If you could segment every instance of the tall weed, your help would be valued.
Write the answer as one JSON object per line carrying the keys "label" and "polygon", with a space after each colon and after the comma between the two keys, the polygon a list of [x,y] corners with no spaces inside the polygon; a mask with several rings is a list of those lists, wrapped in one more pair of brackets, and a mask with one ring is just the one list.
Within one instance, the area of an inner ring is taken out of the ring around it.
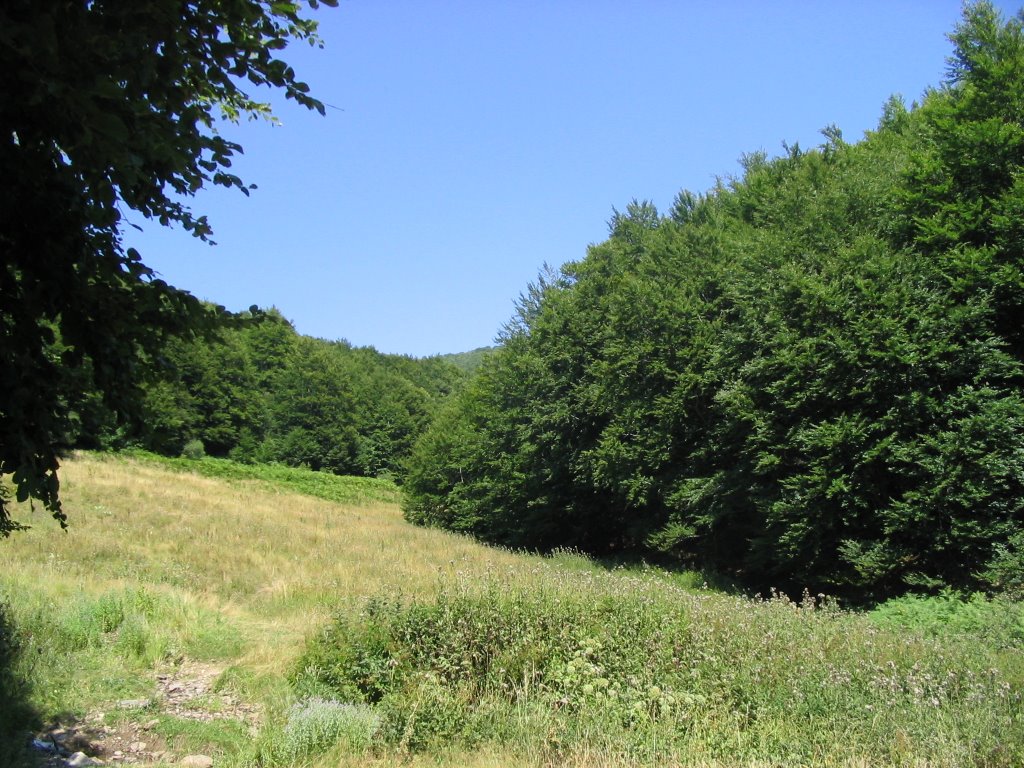
{"label": "tall weed", "polygon": [[292,763],[315,754],[325,752],[340,743],[346,750],[358,752],[368,750],[379,727],[380,717],[374,710],[363,704],[344,703],[328,699],[310,698],[294,704],[290,709],[279,740],[270,752],[271,761]]}

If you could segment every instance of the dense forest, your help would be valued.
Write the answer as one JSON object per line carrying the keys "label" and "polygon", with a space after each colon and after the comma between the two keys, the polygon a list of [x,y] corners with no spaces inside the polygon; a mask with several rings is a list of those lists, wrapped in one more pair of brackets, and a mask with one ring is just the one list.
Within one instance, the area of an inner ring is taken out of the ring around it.
{"label": "dense forest", "polygon": [[723,179],[706,194],[681,193],[667,214],[635,201],[610,221],[610,236],[579,261],[545,272],[525,291],[497,349],[418,441],[405,476],[407,518],[519,548],[577,547],[592,553],[644,552],[714,569],[752,587],[821,591],[875,600],[911,589],[1019,587],[1024,539],[1024,253],[1024,37],[1020,20],[1005,21],[985,3],[968,6],[955,34],[947,81],[910,107],[897,97],[885,104],[877,129],[852,144],[831,126],[817,148],[786,147],[781,157],[747,154],[739,177]]}
{"label": "dense forest", "polygon": [[141,413],[119,426],[96,394],[87,395],[71,405],[71,439],[80,447],[123,447],[130,444],[166,455],[210,455],[254,463],[278,463],[341,474],[373,476],[394,475],[443,400],[462,384],[466,376],[458,366],[439,357],[417,359],[300,335],[277,310],[255,310],[234,316],[216,335],[169,340],[160,358],[150,360],[141,373]]}

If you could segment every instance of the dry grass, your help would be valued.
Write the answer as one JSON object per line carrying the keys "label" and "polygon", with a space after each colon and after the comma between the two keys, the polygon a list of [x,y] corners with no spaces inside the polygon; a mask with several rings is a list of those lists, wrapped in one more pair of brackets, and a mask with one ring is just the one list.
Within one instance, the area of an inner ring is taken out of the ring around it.
{"label": "dry grass", "polygon": [[[160,619],[174,635],[164,646],[215,658],[229,670],[227,677],[266,709],[284,708],[289,694],[283,680],[307,638],[336,613],[358,609],[367,597],[383,594],[428,598],[440,589],[446,575],[456,570],[469,576],[518,562],[517,556],[439,531],[415,528],[404,521],[396,504],[344,505],[271,489],[259,482],[225,482],[125,458],[77,454],[61,470],[62,493],[71,528],[63,532],[44,512],[18,508],[13,516],[33,527],[0,543],[0,597],[6,591],[18,613],[59,612],[66,606],[140,588],[168,599]],[[64,710],[83,716],[127,695],[127,682],[115,679],[118,658],[99,659],[94,655],[44,675],[38,702],[45,716]],[[508,759],[463,757],[457,764],[509,765]],[[212,639],[198,645],[195,636],[202,631]],[[346,757],[336,755],[334,764],[345,764]]]}
{"label": "dry grass", "polygon": [[78,590],[98,595],[113,588],[143,584],[168,590],[220,612],[246,630],[253,656],[286,661],[309,633],[332,614],[368,596],[394,592],[426,597],[439,589],[439,572],[455,567],[469,574],[516,562],[518,557],[450,534],[409,526],[395,505],[345,506],[295,494],[269,492],[259,483],[229,484],[192,474],[179,474],[137,461],[78,455],[62,468],[63,493],[71,527],[65,533],[41,513],[17,515],[34,527],[0,546],[0,572],[14,575],[16,581],[45,585],[53,598]]}

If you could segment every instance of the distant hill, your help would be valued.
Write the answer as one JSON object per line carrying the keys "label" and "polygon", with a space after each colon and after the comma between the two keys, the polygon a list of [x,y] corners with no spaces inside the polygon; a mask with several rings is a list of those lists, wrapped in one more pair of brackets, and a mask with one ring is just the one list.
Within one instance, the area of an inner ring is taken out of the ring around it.
{"label": "distant hill", "polygon": [[439,355],[439,359],[452,364],[468,374],[474,373],[482,364],[486,357],[495,351],[498,347],[492,346],[482,347],[466,352]]}

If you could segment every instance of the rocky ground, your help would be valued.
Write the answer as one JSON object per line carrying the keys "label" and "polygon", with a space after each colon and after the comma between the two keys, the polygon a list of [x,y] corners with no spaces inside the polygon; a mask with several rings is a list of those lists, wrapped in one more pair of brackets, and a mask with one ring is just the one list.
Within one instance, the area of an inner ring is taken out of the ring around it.
{"label": "rocky ground", "polygon": [[[172,669],[156,676],[153,698],[112,702],[109,709],[133,712],[137,717],[108,718],[105,711],[92,712],[82,719],[55,723],[32,737],[32,749],[41,768],[84,768],[88,766],[109,765],[177,764],[189,768],[209,768],[216,762],[208,755],[176,754],[158,733],[162,717],[207,721],[218,719],[233,719],[245,723],[255,732],[259,718],[257,707],[241,702],[234,694],[214,691],[214,683],[223,670],[216,666],[186,660]],[[108,720],[117,724],[108,725]]]}

